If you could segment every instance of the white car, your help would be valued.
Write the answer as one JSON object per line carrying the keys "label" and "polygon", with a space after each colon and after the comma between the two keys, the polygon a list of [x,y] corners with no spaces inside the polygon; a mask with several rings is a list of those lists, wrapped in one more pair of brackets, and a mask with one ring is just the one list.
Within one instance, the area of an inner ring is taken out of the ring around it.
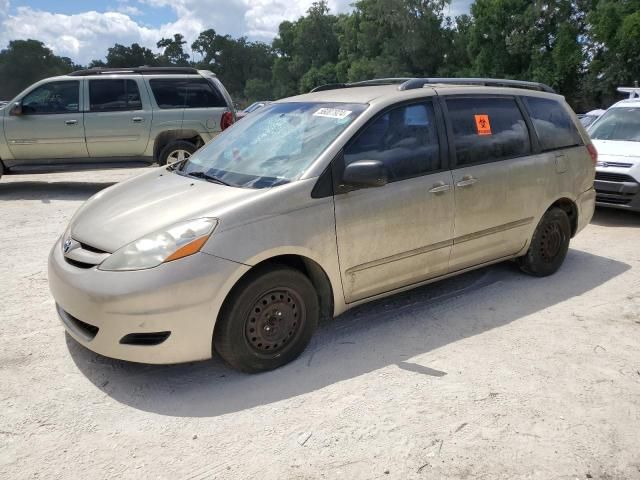
{"label": "white car", "polygon": [[601,109],[597,109],[588,112],[585,114],[578,115],[579,120],[586,129],[593,124],[598,118],[604,114],[606,110]]}
{"label": "white car", "polygon": [[595,186],[597,195],[596,202],[597,206],[609,207],[634,211],[640,211],[640,88],[631,92],[627,89],[622,90],[631,94],[629,99],[618,102],[608,109],[589,129],[589,133],[598,152]]}

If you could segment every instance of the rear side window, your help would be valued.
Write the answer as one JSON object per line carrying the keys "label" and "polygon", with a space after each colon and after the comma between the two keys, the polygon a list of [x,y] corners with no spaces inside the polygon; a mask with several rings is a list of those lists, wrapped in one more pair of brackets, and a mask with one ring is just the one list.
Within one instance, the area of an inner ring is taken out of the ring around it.
{"label": "rear side window", "polygon": [[227,107],[222,95],[205,79],[201,78],[199,79],[154,79],[150,80],[150,85],[159,108],[164,109],[191,108],[204,108]]}
{"label": "rear side window", "polygon": [[575,146],[582,145],[582,140],[571,118],[563,106],[558,102],[551,99],[531,97],[524,97],[524,101],[529,111],[530,116],[540,143],[541,149],[545,151]]}
{"label": "rear side window", "polygon": [[531,147],[529,133],[524,118],[514,98],[470,98],[448,98],[446,102],[453,131],[457,166],[494,161],[525,155],[531,153]]}
{"label": "rear side window", "polygon": [[139,90],[137,84],[134,80],[119,79],[117,80],[89,80],[90,111],[127,111],[138,110],[142,108]]}
{"label": "rear side window", "polygon": [[441,169],[441,162],[434,110],[431,102],[422,103],[394,108],[380,116],[364,129],[354,142],[347,146],[344,152],[345,166],[359,160],[379,160],[385,165],[388,171],[390,181],[396,181],[421,175]]}

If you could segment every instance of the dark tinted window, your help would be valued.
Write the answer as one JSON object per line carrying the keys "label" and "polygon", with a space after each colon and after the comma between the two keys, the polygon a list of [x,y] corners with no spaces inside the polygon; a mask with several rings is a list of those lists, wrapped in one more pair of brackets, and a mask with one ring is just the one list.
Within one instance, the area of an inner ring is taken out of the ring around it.
{"label": "dark tinted window", "polygon": [[532,97],[524,97],[530,116],[543,151],[579,145],[583,144],[581,138],[571,118],[564,108],[557,101],[549,99]]}
{"label": "dark tinted window", "polygon": [[89,85],[90,107],[90,111],[107,111],[130,110],[138,110],[142,108],[139,90],[135,80],[90,80]]}
{"label": "dark tinted window", "polygon": [[42,85],[25,96],[22,100],[23,113],[28,114],[50,114],[71,113],[79,111],[79,81],[61,81],[59,82],[53,82]]}
{"label": "dark tinted window", "polygon": [[494,161],[524,155],[531,152],[529,133],[524,119],[515,100],[511,98],[495,98],[450,98],[446,101],[453,130],[457,165],[465,165],[481,162]]}
{"label": "dark tinted window", "polygon": [[433,104],[427,103],[399,107],[387,112],[376,119],[346,148],[344,154],[345,166],[357,160],[378,160],[384,163],[388,170],[390,180],[395,181],[439,170],[441,166],[439,147]]}
{"label": "dark tinted window", "polygon": [[224,107],[226,106],[224,99],[214,87],[206,79],[154,79],[150,80],[150,85],[159,107],[163,109],[186,108],[201,108]]}

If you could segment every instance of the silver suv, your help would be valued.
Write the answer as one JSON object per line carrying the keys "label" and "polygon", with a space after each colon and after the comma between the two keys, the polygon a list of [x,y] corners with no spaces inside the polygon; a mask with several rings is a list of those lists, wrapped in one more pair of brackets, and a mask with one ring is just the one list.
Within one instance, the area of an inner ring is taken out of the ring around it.
{"label": "silver suv", "polygon": [[81,207],[49,254],[49,281],[60,318],[71,336],[88,348],[106,356],[146,363],[174,363],[210,358],[214,351],[238,369],[252,372],[276,368],[296,358],[305,349],[320,319],[338,315],[356,305],[496,262],[515,259],[524,272],[540,277],[555,273],[566,257],[570,239],[589,223],[595,206],[594,181],[596,154],[585,131],[562,97],[543,85],[509,81],[449,79],[412,79],[399,84],[391,80],[352,85],[335,85],[270,104],[243,119],[186,160],[154,170],[100,192]]}
{"label": "silver suv", "polygon": [[187,68],[160,68],[143,67],[131,69],[93,69],[78,71],[65,76],[45,79],[28,88],[7,105],[0,107],[0,176],[4,173],[25,173],[64,170],[142,166],[155,162],[165,164],[187,158],[201,146],[235,121],[235,113],[231,99],[221,82],[211,72]]}

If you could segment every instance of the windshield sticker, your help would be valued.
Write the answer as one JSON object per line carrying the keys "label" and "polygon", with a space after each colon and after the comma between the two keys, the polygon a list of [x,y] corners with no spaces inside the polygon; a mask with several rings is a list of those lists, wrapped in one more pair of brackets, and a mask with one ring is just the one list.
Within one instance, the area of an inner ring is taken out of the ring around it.
{"label": "windshield sticker", "polygon": [[342,120],[349,116],[352,112],[352,111],[340,109],[332,108],[328,108],[324,107],[326,108],[321,108],[314,113],[313,116],[316,116],[337,119]]}
{"label": "windshield sticker", "polygon": [[490,123],[489,116],[485,114],[481,114],[479,115],[474,115],[476,124],[477,134],[480,136],[485,136],[492,135],[491,127]]}

